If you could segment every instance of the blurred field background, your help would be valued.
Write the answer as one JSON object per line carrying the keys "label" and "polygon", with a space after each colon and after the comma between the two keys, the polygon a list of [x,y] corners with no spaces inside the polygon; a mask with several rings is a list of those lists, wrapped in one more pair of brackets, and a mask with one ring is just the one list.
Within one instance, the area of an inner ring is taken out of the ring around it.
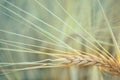
{"label": "blurred field background", "polygon": [[[37,54],[33,51],[29,52],[24,52],[25,48],[31,49],[39,52],[53,54],[55,53],[64,54],[74,53],[74,49],[78,51],[81,55],[83,53],[80,51],[91,53],[89,54],[94,54],[95,47],[91,45],[88,41],[89,41],[94,44],[99,48],[102,50],[98,45],[95,40],[96,39],[98,43],[99,43],[109,52],[114,56],[115,56],[116,51],[108,28],[102,12],[97,0],[0,0],[0,62],[3,63],[14,63],[31,62],[38,61],[46,59],[54,59],[54,57],[43,54]],[[68,67],[61,67],[45,68],[33,69],[22,71],[13,72],[9,74],[5,74],[4,73],[5,68],[4,66],[3,68],[1,64],[2,72],[4,75],[0,75],[0,80],[119,80],[119,77],[114,76],[100,70],[96,67],[95,66],[83,67],[74,66]],[[120,7],[119,9],[120,1],[118,0],[100,0],[100,4],[101,3],[106,15],[108,19],[114,34],[117,41],[118,45],[120,45],[120,25],[119,27],[120,19]],[[33,65],[28,66],[20,65],[18,66],[12,66],[8,68],[16,68],[20,67],[21,68],[33,66]],[[25,44],[29,44],[30,45],[25,45]],[[82,38],[84,37],[85,39]],[[58,50],[60,51],[55,51]]]}

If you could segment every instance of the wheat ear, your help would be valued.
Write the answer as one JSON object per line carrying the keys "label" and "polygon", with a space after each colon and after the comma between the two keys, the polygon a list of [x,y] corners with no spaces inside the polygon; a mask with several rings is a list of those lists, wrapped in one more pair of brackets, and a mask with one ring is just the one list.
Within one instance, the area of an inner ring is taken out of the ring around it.
{"label": "wheat ear", "polygon": [[73,65],[84,66],[96,66],[100,68],[105,71],[106,71],[115,75],[120,75],[120,67],[119,63],[113,60],[112,58],[110,59],[103,57],[101,57],[89,54],[82,54],[78,55],[74,55],[70,56],[66,55],[62,55],[62,58],[63,56],[66,60],[62,63],[65,65],[69,65],[69,66]]}
{"label": "wheat ear", "polygon": [[[50,60],[49,59],[40,64],[44,64],[43,67],[41,66],[37,66],[37,68],[47,68],[52,65],[54,66],[51,67],[54,67],[55,64],[58,65],[57,67],[62,67],[75,65],[76,67],[76,65],[79,66],[96,66],[102,70],[106,71],[107,72],[115,75],[118,76],[120,75],[120,66],[118,62],[112,58],[110,57],[108,58],[101,55],[98,56],[97,54],[97,56],[92,54],[87,54],[73,55],[64,55],[58,54],[56,55],[63,58],[61,58],[53,60],[50,59]],[[31,66],[30,68],[16,69],[6,70],[8,73],[12,71],[17,71],[26,70],[33,69]],[[52,61],[49,63],[50,62],[46,62],[46,61]],[[53,65],[53,64],[54,62],[54,65]]]}

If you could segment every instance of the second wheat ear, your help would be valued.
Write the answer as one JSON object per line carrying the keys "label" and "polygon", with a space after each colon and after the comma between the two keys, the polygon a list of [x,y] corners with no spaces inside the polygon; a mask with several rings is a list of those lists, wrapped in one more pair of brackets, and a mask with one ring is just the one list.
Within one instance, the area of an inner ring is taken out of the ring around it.
{"label": "second wheat ear", "polygon": [[78,55],[70,55],[72,56],[68,55],[62,55],[62,58],[63,56],[66,60],[62,63],[65,65],[72,66],[72,65],[83,66],[96,66],[100,68],[100,69],[105,71],[111,74],[113,74],[117,76],[119,76],[120,74],[120,64],[117,62],[113,60],[111,59],[113,58],[109,59],[108,59],[104,57],[104,58],[96,56],[97,55],[87,54],[82,54]]}

